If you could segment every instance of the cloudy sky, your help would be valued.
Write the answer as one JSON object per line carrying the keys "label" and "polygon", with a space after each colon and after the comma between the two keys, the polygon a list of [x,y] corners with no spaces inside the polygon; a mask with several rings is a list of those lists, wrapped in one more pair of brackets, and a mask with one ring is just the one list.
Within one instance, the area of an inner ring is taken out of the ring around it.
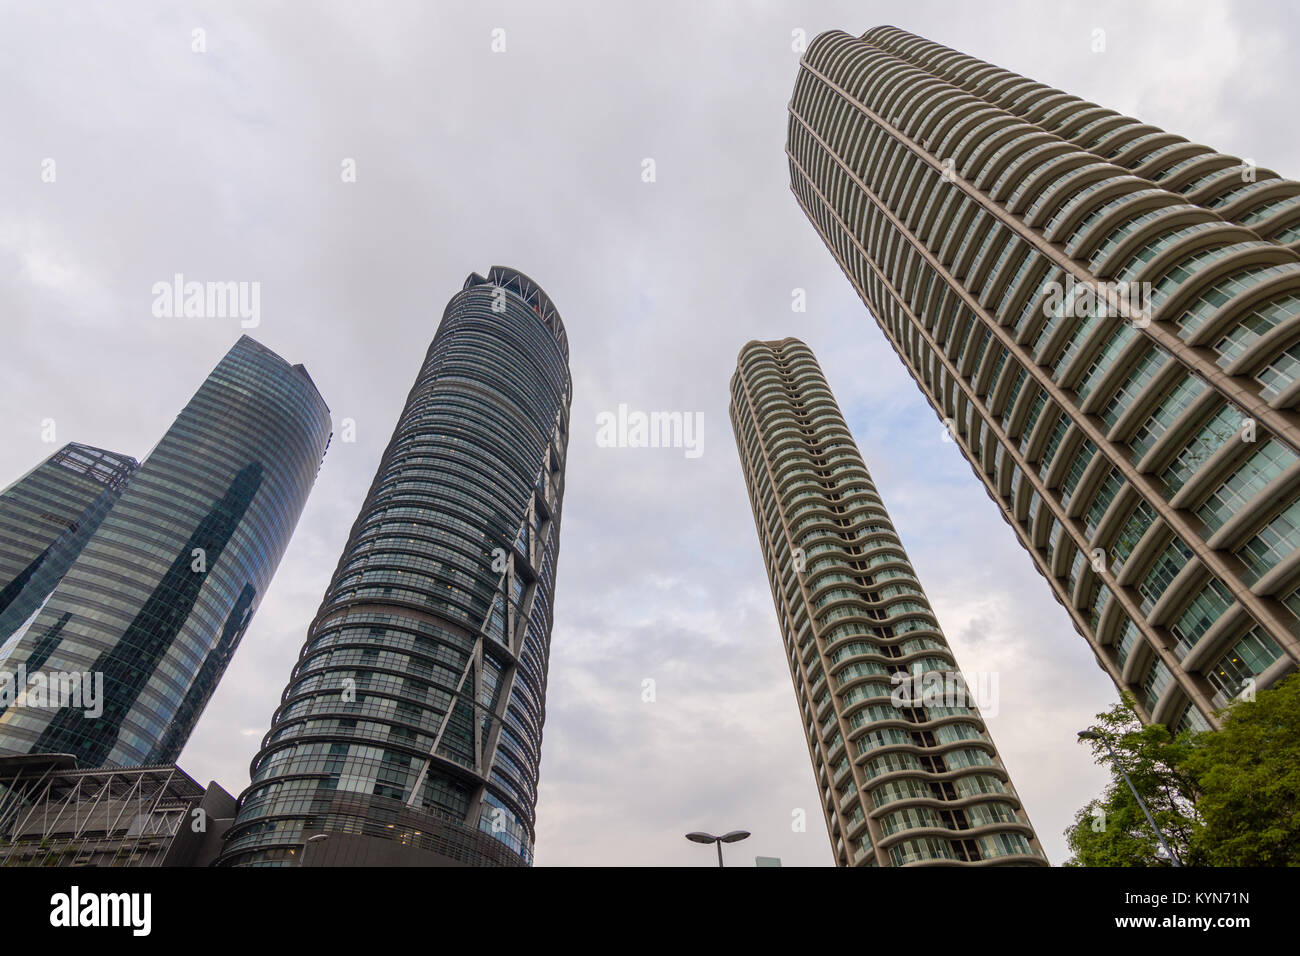
{"label": "cloudy sky", "polygon": [[[1073,737],[1116,694],[913,384],[790,195],[783,143],[797,60],[791,37],[893,24],[1297,178],[1300,140],[1293,122],[1300,24],[1283,3],[810,2],[500,3],[23,3],[0,2],[0,428],[0,486],[50,454],[40,423],[54,418],[57,442],[82,441],[143,457],[241,330],[238,319],[154,318],[152,284],[172,278],[261,282],[260,341],[309,369],[338,422],[356,420],[356,442],[335,441],[274,583],[180,762],[194,776],[238,792],[445,303],[470,272],[508,264],[540,281],[568,325],[575,390],[538,817],[537,864],[710,865],[713,852],[682,840],[686,830],[748,828],[754,837],[729,851],[735,864],[776,855],[787,865],[830,865],[831,856],[726,411],[728,377],[746,340],[799,336],[817,353],[963,669],[1000,674],[1000,711],[989,727],[1053,863],[1065,860],[1062,830],[1105,779]],[[704,414],[703,453],[597,447],[596,416],[617,406]],[[806,289],[807,313],[791,311],[792,289]],[[1106,31],[1106,52],[1092,52],[1093,30]],[[642,182],[643,160],[654,159],[656,181]],[[798,809],[810,816],[806,833],[791,827]],[[655,680],[655,702],[641,700],[644,680]]]}

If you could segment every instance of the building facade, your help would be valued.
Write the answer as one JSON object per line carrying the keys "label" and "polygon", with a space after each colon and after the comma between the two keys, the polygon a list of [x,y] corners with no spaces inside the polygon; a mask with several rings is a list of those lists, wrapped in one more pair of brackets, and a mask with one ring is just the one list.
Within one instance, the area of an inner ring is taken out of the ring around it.
{"label": "building facade", "polygon": [[790,105],[787,153],[794,194],[894,348],[1110,677],[1135,697],[1141,717],[1179,729],[1218,726],[1215,711],[1248,688],[1266,687],[1300,663],[1300,416],[1300,184],[888,26],[856,38],[838,31],[821,35],[807,48]]}
{"label": "building facade", "polygon": [[961,680],[955,660],[819,366],[808,347],[794,338],[776,342],[750,342],[741,352],[732,380],[730,413],[836,863],[843,866],[928,866],[1049,865],[981,717],[975,687]]}
{"label": "building facade", "polygon": [[0,867],[56,866],[61,867],[201,867],[210,865],[216,857],[224,829],[229,826],[237,805],[235,799],[214,781],[204,788],[176,765],[118,768],[77,769],[72,755],[30,754],[0,758]]}
{"label": "building facade", "polygon": [[0,493],[0,667],[16,639],[15,634],[30,619],[57,584],[114,503],[139,465],[134,458],[71,442]]}
{"label": "building facade", "polygon": [[262,745],[222,856],[225,865],[324,865],[334,864],[518,865],[531,863],[571,388],[566,332],[553,303],[535,282],[515,270],[495,266],[486,277],[473,273],[446,308]]}
{"label": "building facade", "polygon": [[[0,754],[57,753],[74,755],[82,768],[173,764],[222,675],[277,567],[310,492],[330,438],[329,410],[302,366],[294,366],[245,335],[216,366],[139,469],[7,657],[5,670],[24,674],[31,685],[0,713]],[[35,693],[38,678],[47,690],[59,682],[80,691],[80,699]]]}

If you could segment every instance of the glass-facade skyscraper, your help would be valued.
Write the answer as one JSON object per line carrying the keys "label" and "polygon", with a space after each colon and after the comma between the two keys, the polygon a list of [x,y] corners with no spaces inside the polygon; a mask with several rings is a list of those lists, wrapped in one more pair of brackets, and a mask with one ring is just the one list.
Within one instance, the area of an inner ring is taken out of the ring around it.
{"label": "glass-facade skyscraper", "polygon": [[32,622],[12,648],[4,667],[32,674],[80,673],[103,676],[103,712],[96,717],[74,706],[36,706],[21,697],[0,714],[0,754],[68,753],[84,767],[174,763],[238,644],[282,556],[316,477],[331,434],[329,411],[302,365],[293,365],[244,335],[216,366],[126,486]]}
{"label": "glass-facade skyscraper", "polygon": [[1300,183],[896,29],[882,26],[859,38],[837,31],[820,35],[804,54],[790,107],[787,151],[793,192],[836,259],[1111,679],[1134,695],[1142,718],[1179,729],[1218,726],[1214,712],[1247,687],[1266,687],[1300,663],[1300,266]]}
{"label": "glass-facade skyscraper", "polygon": [[571,389],[566,332],[554,304],[535,282],[513,269],[493,267],[486,277],[472,273],[444,312],[262,745],[223,850],[222,865],[518,865],[531,863]]}
{"label": "glass-facade skyscraper", "polygon": [[81,444],[69,443],[0,493],[0,668],[19,631],[49,595],[122,492],[139,463],[133,458]]}
{"label": "glass-facade skyscraper", "polygon": [[750,342],[741,351],[731,383],[731,418],[835,860],[841,866],[934,866],[1047,865],[1047,861],[985,725],[975,692],[994,693],[992,680],[965,681],[820,368],[807,345],[789,337],[779,342]]}

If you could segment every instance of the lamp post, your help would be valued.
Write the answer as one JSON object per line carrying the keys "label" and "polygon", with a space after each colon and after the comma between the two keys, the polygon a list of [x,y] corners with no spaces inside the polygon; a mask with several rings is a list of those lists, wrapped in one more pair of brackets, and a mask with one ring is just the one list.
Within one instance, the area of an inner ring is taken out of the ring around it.
{"label": "lamp post", "polygon": [[699,831],[686,834],[686,838],[693,842],[704,844],[715,843],[717,847],[718,863],[719,867],[723,867],[722,844],[737,842],[747,838],[751,835],[749,831],[735,830],[720,836],[717,836]]}
{"label": "lamp post", "polygon": [[329,834],[317,834],[308,837],[304,843],[303,850],[299,865],[301,867],[307,866],[307,851],[315,845],[320,844],[329,839]]}
{"label": "lamp post", "polygon": [[1106,748],[1114,765],[1118,769],[1154,832],[1161,846],[1176,867],[1182,867],[1181,862],[1168,845],[1162,832],[1156,823],[1145,802],[1141,797],[1115,753],[1109,742],[1101,733],[1094,729],[1089,729],[1078,732],[1078,737],[1082,740],[1100,740]]}

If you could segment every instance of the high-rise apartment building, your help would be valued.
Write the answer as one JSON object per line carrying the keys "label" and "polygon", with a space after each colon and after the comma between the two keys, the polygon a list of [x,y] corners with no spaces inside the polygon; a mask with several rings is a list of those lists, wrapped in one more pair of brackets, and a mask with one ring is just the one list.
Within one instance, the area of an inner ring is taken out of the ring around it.
{"label": "high-rise apartment building", "polygon": [[313,485],[330,437],[329,411],[303,367],[291,364],[245,335],[216,366],[138,470],[7,656],[4,670],[28,675],[80,675],[83,690],[73,706],[23,692],[0,713],[0,754],[57,753],[74,755],[82,768],[173,763],[223,673],[277,567]]}
{"label": "high-rise apartment building", "polygon": [[20,627],[39,609],[119,496],[138,466],[136,459],[73,442],[66,445],[0,493],[0,669]]}
{"label": "high-rise apartment building", "polygon": [[838,865],[879,866],[966,865],[1048,865],[980,713],[975,687],[991,688],[991,680],[968,685],[960,679],[957,664],[816,360],[803,342],[790,338],[777,342],[751,342],[742,349],[731,383],[731,417],[835,859]]}
{"label": "high-rise apartment building", "polygon": [[566,332],[554,304],[535,282],[515,270],[494,266],[486,277],[472,273],[447,306],[355,523],[262,747],[252,762],[251,781],[223,849],[223,865],[519,865],[531,863],[571,389]]}
{"label": "high-rise apartment building", "polygon": [[1300,663],[1300,380],[1300,184],[894,28],[880,27],[858,38],[837,31],[821,35],[807,48],[791,102],[787,151],[793,192],[894,348],[1115,684],[1133,693],[1143,718],[1179,728],[1217,726],[1216,710],[1247,687],[1268,685]]}

